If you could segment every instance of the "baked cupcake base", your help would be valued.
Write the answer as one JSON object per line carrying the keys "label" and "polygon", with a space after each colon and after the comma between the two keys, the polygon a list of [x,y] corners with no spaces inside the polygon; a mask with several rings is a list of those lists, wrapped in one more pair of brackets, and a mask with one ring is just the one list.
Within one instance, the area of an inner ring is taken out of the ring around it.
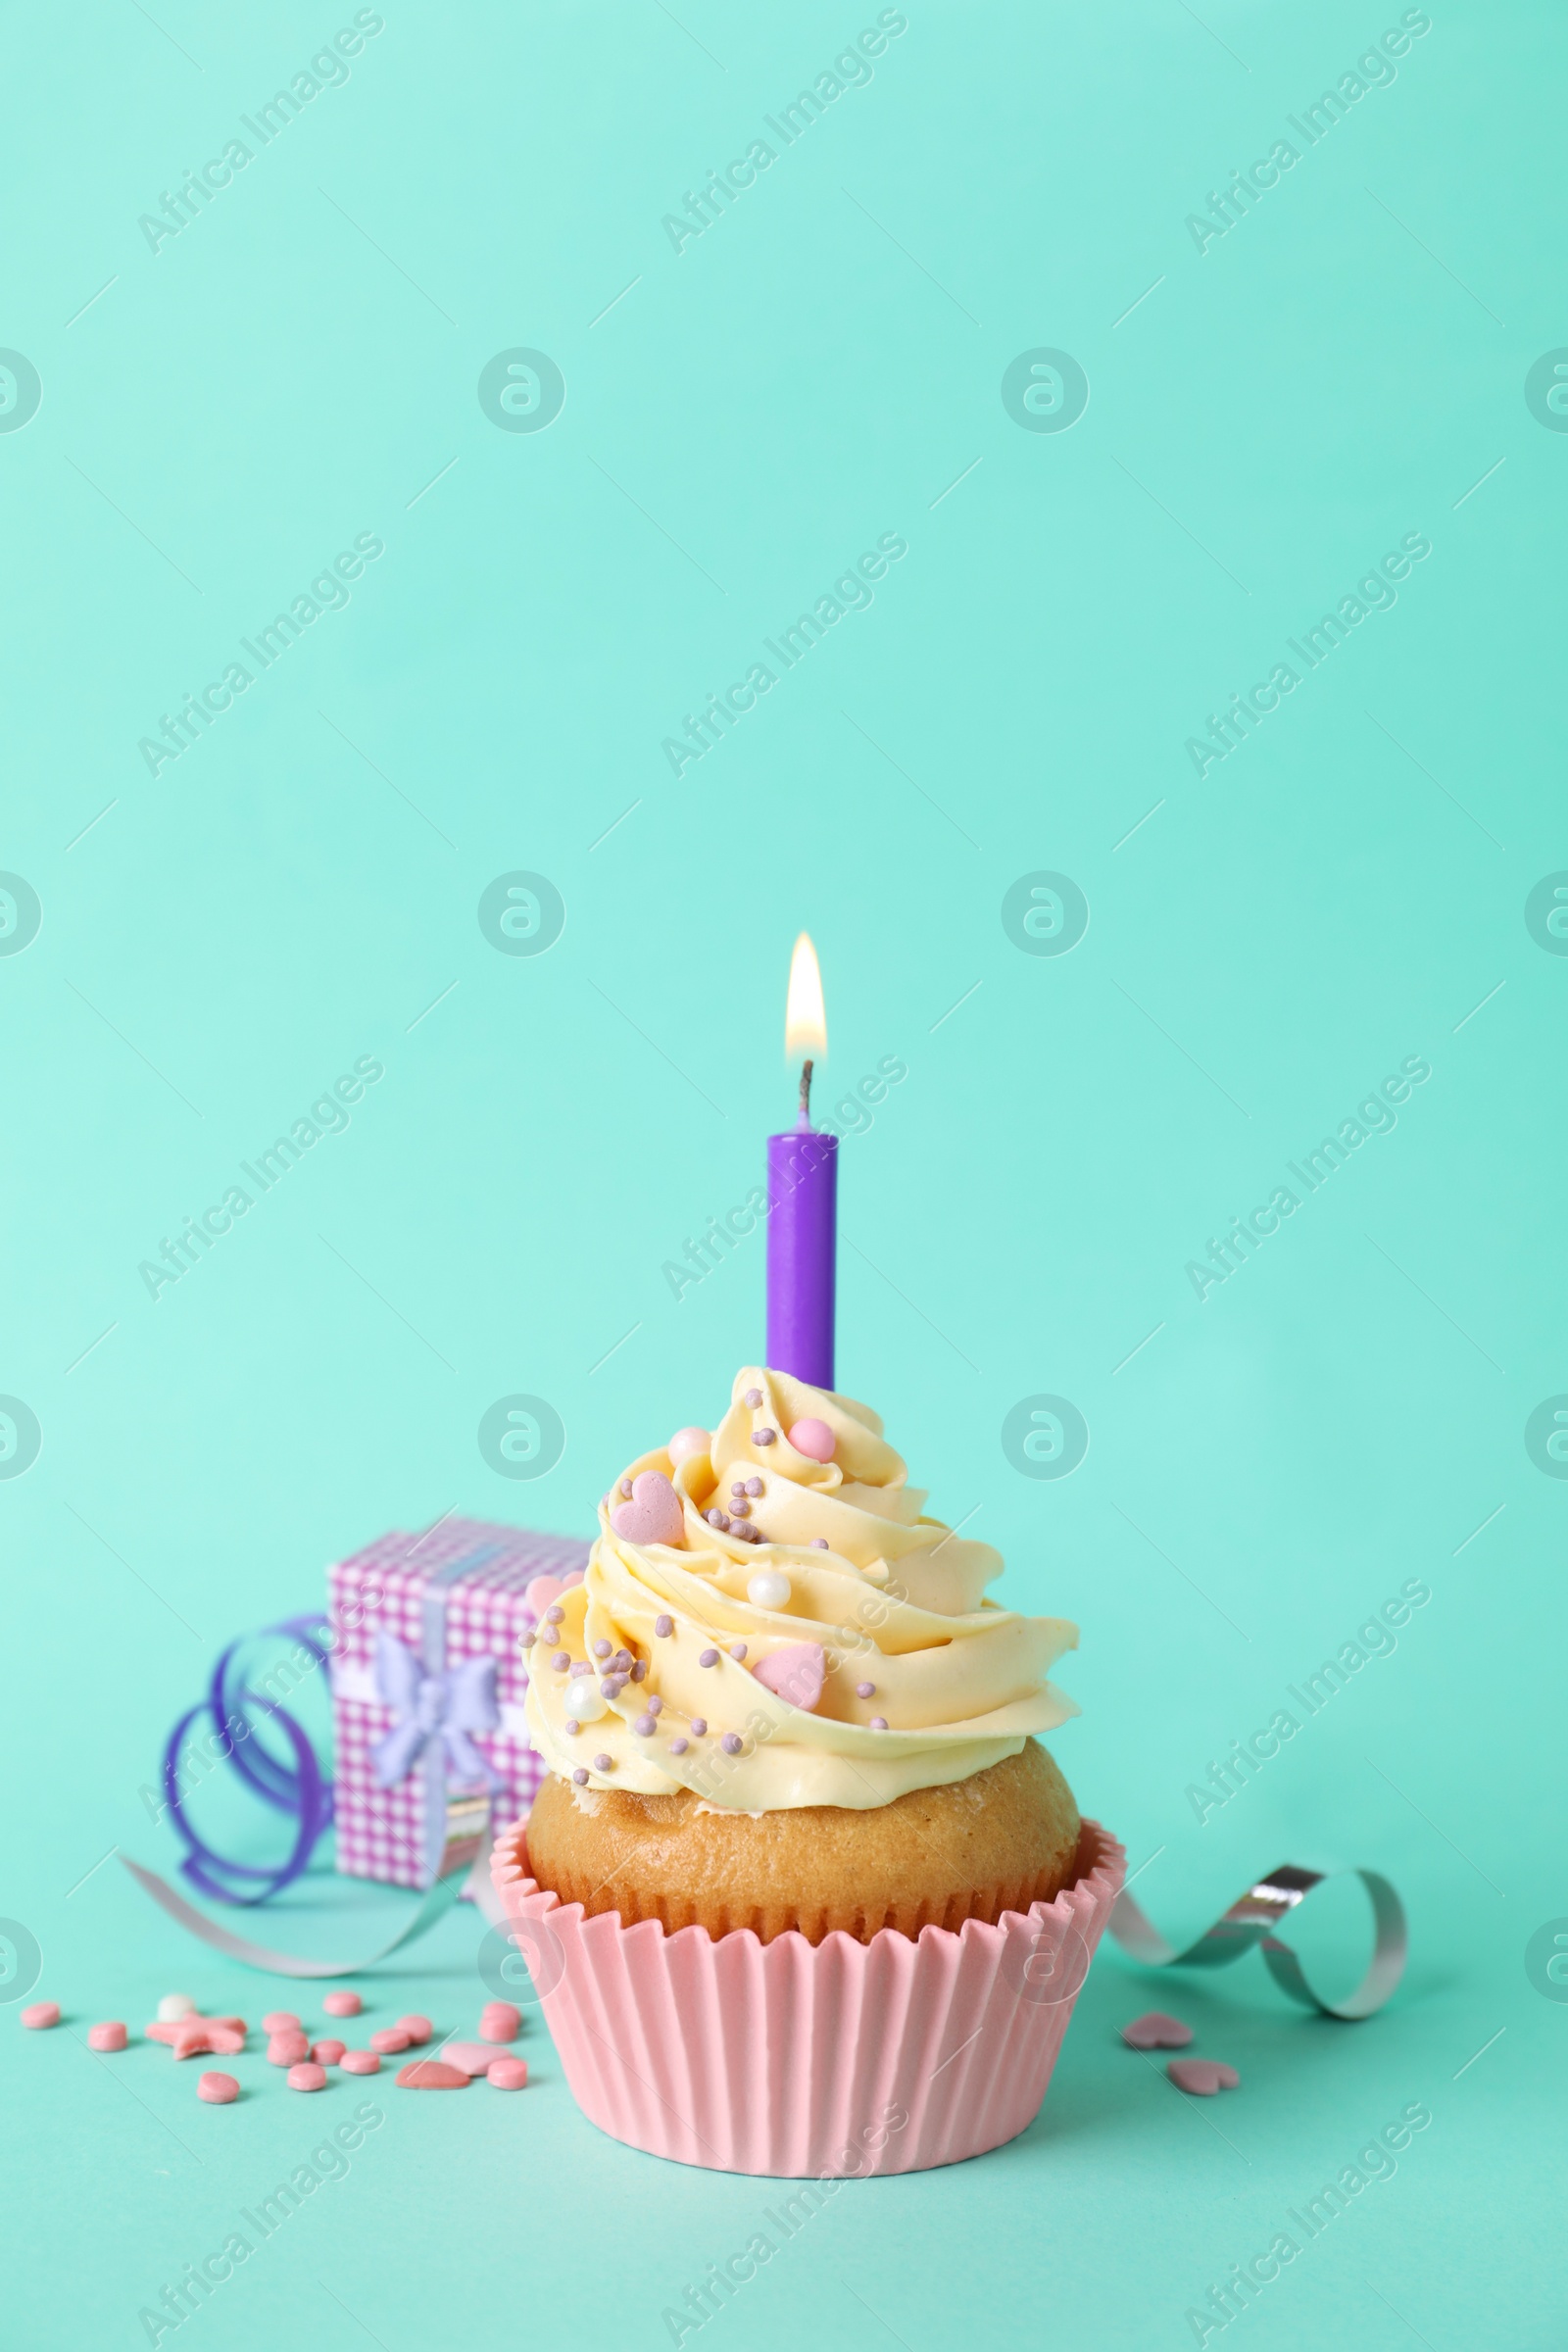
{"label": "baked cupcake base", "polygon": [[915,1938],[929,1925],[956,1932],[967,1919],[989,1923],[1054,1898],[1075,1873],[1081,1824],[1070,1789],[1049,1753],[1031,1739],[1019,1753],[955,1784],[912,1791],[869,1810],[817,1806],[753,1815],[712,1810],[687,1789],[667,1796],[574,1788],[553,1774],[540,1789],[528,1820],[531,1875],[564,1904],[580,1902],[587,1917],[614,1911],[626,1926],[654,1920],[671,1934],[697,1925],[715,1937],[748,1929],[764,1944],[793,1930],[814,1945],[838,1931],[866,1943],[885,1929]]}
{"label": "baked cupcake base", "polygon": [[612,1911],[589,1917],[530,1877],[525,1824],[505,1832],[494,1849],[491,1872],[515,1943],[525,1956],[572,2093],[587,2118],[612,2136],[650,2153],[715,2170],[815,2180],[818,2204],[841,2179],[925,2170],[986,2152],[1024,2132],[1038,2112],[1081,1984],[1126,1871],[1122,1847],[1094,1822],[1083,1822],[1072,1883],[1050,1903],[1004,1913],[995,1925],[971,1918],[956,1932],[927,1925],[916,1937],[883,1930],[865,1942],[837,1932],[816,1945],[789,1931],[764,1943],[747,1929],[713,1937],[698,1926],[669,1935],[656,1918],[625,1927]]}

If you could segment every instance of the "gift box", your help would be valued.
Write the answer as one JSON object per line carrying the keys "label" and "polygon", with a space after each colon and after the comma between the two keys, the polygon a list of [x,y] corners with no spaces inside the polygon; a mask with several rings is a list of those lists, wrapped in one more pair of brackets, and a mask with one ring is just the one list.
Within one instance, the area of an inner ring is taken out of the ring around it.
{"label": "gift box", "polygon": [[487,1810],[496,1822],[512,1820],[530,1805],[544,1769],[528,1740],[522,1704],[528,1679],[521,1642],[560,1591],[580,1580],[590,1547],[575,1540],[472,1520],[445,1518],[424,1534],[391,1533],[328,1570],[328,1610],[336,1634],[332,1670],[336,1867],[341,1873],[422,1889],[434,1881],[453,1842],[481,1833]]}

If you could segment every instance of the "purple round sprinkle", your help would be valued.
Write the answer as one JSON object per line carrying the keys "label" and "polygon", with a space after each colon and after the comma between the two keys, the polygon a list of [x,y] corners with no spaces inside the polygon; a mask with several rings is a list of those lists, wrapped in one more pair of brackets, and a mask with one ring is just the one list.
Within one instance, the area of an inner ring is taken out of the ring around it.
{"label": "purple round sprinkle", "polygon": [[716,1506],[708,1509],[705,1514],[706,1522],[716,1529],[726,1529],[728,1525],[727,1515]]}
{"label": "purple round sprinkle", "polygon": [[656,1729],[656,1718],[646,1713],[637,1719],[634,1725],[634,1729],[639,1736],[645,1738],[652,1737]]}
{"label": "purple round sprinkle", "polygon": [[646,1677],[648,1670],[648,1663],[644,1660],[638,1660],[629,1669],[629,1679],[635,1683],[641,1683]]}
{"label": "purple round sprinkle", "polygon": [[674,1630],[672,1618],[666,1614],[662,1614],[656,1619],[655,1630],[656,1637],[662,1639],[670,1637]]}
{"label": "purple round sprinkle", "polygon": [[755,1496],[761,1494],[765,1489],[761,1478],[754,1475],[745,1481],[745,1491],[748,1495]]}
{"label": "purple round sprinkle", "polygon": [[869,1698],[875,1694],[876,1686],[868,1681],[862,1681],[856,1686],[857,1695],[862,1698]]}
{"label": "purple round sprinkle", "polygon": [[743,1400],[747,1406],[754,1409],[762,1403],[762,1392],[759,1389],[753,1388],[746,1392]]}
{"label": "purple round sprinkle", "polygon": [[776,1433],[772,1428],[762,1427],[754,1431],[752,1435],[752,1441],[754,1445],[761,1446],[770,1446],[776,1442]]}
{"label": "purple round sprinkle", "polygon": [[610,1655],[612,1645],[609,1640],[601,1638],[593,1642],[593,1652],[596,1657],[603,1658]]}
{"label": "purple round sprinkle", "polygon": [[733,1495],[742,1496],[747,1493],[746,1483],[742,1481],[733,1481],[730,1491]]}
{"label": "purple round sprinkle", "polygon": [[567,1735],[574,1737],[580,1732],[580,1724],[577,1719],[566,1719],[564,1728]]}
{"label": "purple round sprinkle", "polygon": [[613,1767],[613,1760],[608,1753],[601,1753],[595,1756],[594,1763],[595,1769],[601,1773],[609,1773]]}
{"label": "purple round sprinkle", "polygon": [[612,1700],[615,1697],[620,1687],[615,1677],[607,1676],[601,1680],[599,1687],[602,1695],[606,1698]]}
{"label": "purple round sprinkle", "polygon": [[552,1668],[558,1672],[564,1672],[569,1668],[571,1661],[568,1653],[564,1650],[555,1654],[552,1660]]}
{"label": "purple round sprinkle", "polygon": [[700,1653],[698,1664],[704,1668],[715,1667],[719,1660],[719,1653],[715,1648],[710,1647]]}
{"label": "purple round sprinkle", "polygon": [[698,1717],[691,1719],[690,1728],[693,1735],[699,1738],[706,1735],[708,1728],[707,1719]]}
{"label": "purple round sprinkle", "polygon": [[657,1717],[662,1712],[663,1703],[662,1698],[656,1694],[650,1696],[646,1702],[646,1711],[650,1714]]}
{"label": "purple round sprinkle", "polygon": [[555,1625],[560,1623],[564,1616],[564,1610],[560,1604],[552,1604],[545,1610],[545,1619],[548,1624]]}
{"label": "purple round sprinkle", "polygon": [[579,1786],[585,1786],[590,1778],[586,1768],[577,1768],[572,1775],[573,1782]]}
{"label": "purple round sprinkle", "polygon": [[752,1506],[749,1500],[742,1496],[733,1500],[731,1507],[732,1519],[737,1519],[743,1522],[750,1517]]}
{"label": "purple round sprinkle", "polygon": [[743,1661],[747,1654],[747,1644],[743,1642],[739,1642],[730,1645],[730,1656],[739,1661]]}
{"label": "purple round sprinkle", "polygon": [[811,1547],[815,1548],[828,1549],[829,1545],[828,1541],[822,1538],[811,1539]]}
{"label": "purple round sprinkle", "polygon": [[632,1481],[624,1476],[619,1483],[619,1492],[623,1497],[630,1497],[633,1492]]}
{"label": "purple round sprinkle", "polygon": [[613,1663],[617,1671],[629,1671],[633,1663],[632,1653],[623,1647],[615,1650]]}
{"label": "purple round sprinkle", "polygon": [[887,1719],[881,1716],[877,1716],[870,1719],[870,1729],[885,1730],[889,1728]]}
{"label": "purple round sprinkle", "polygon": [[743,1743],[740,1736],[732,1732],[722,1736],[721,1745],[724,1751],[730,1755],[738,1754],[741,1750]]}
{"label": "purple round sprinkle", "polygon": [[689,1741],[683,1738],[677,1738],[669,1743],[669,1752],[675,1755],[680,1755],[687,1752]]}

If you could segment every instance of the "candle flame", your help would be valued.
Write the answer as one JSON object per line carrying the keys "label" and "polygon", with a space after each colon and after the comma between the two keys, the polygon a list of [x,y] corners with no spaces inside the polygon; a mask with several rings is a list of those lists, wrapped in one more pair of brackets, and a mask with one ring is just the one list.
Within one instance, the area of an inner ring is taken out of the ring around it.
{"label": "candle flame", "polygon": [[803,1055],[825,1057],[828,1044],[819,965],[810,937],[802,931],[795,944],[791,962],[786,1010],[786,1057],[791,1060]]}

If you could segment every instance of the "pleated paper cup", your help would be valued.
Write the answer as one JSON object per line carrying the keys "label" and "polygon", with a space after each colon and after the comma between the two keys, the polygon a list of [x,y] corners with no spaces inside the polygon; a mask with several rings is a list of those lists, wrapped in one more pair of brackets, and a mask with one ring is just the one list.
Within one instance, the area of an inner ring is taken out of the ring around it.
{"label": "pleated paper cup", "polygon": [[572,2092],[587,2118],[610,2135],[646,2152],[713,2170],[787,2178],[864,2177],[929,2169],[989,2151],[1021,2133],[1038,2114],[1080,1987],[1125,1874],[1125,1851],[1099,1824],[1084,1823],[1075,1884],[1053,1900],[990,1925],[970,1919],[956,1932],[928,1925],[916,1941],[887,1929],[865,1943],[836,1932],[815,1947],[796,1932],[763,1943],[748,1929],[713,1939],[702,1926],[669,1934],[654,1919],[625,1928],[613,1912],[586,1918],[581,1903],[563,1904],[529,1877],[524,1823],[504,1832],[493,1850],[492,1877],[508,1917],[507,1934],[523,1953]]}

